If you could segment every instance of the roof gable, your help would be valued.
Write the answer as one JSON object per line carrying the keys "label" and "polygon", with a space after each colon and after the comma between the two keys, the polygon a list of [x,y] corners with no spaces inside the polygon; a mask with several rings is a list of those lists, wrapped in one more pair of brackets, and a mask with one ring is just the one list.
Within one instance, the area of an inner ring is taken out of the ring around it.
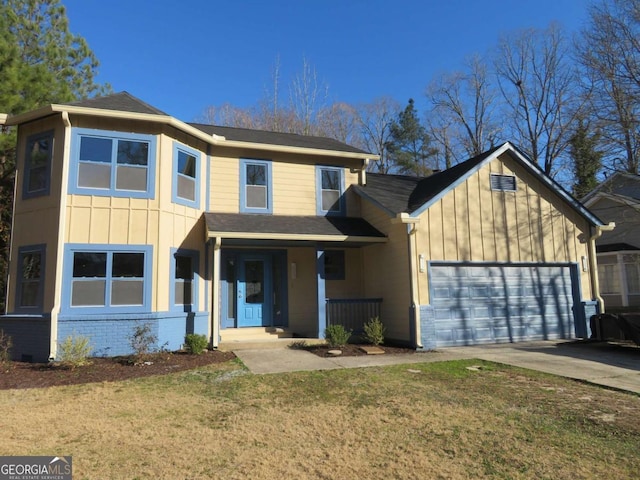
{"label": "roof gable", "polygon": [[[368,200],[379,206],[393,217],[406,212],[412,217],[416,217],[420,215],[444,196],[466,180],[485,165],[504,154],[508,154],[511,158],[550,189],[593,225],[604,225],[604,223],[567,192],[562,186],[546,175],[521,152],[508,142],[501,145],[457,165],[451,168],[427,177],[416,179],[412,185],[410,181],[406,181],[403,185],[390,179],[385,179],[383,174],[380,179],[373,174],[369,174],[366,187],[355,187],[356,192]],[[403,186],[405,191],[397,191]]]}

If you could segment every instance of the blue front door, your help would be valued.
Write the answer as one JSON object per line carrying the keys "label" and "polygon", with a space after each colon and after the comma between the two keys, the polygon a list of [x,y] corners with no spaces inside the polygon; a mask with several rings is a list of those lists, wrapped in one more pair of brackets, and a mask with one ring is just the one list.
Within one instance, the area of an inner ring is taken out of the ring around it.
{"label": "blue front door", "polygon": [[270,256],[257,255],[243,255],[239,257],[237,287],[237,327],[272,326],[273,292],[271,281],[272,272]]}

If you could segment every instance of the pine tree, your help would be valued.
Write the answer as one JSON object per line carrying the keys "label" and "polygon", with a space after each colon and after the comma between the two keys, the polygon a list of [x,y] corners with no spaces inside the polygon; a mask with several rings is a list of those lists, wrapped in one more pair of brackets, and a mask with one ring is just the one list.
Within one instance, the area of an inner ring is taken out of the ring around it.
{"label": "pine tree", "polygon": [[433,172],[429,161],[438,152],[431,144],[431,139],[425,128],[420,122],[415,108],[413,99],[409,99],[408,104],[404,110],[399,113],[397,121],[393,122],[390,129],[391,137],[386,146],[389,153],[389,157],[399,172],[419,176],[427,176]]}
{"label": "pine tree", "polygon": [[596,133],[589,134],[589,128],[583,120],[579,120],[575,131],[570,139],[570,145],[569,149],[572,160],[575,180],[573,187],[573,195],[577,198],[581,198],[591,191],[598,185],[597,174],[600,170],[602,166],[603,153],[598,150],[599,135]]}
{"label": "pine tree", "polygon": [[[0,0],[0,113],[17,114],[32,110],[47,104],[68,102],[109,91],[110,87],[97,84],[95,78],[98,61],[82,37],[70,33],[65,7],[58,0]],[[16,130],[4,128],[0,133],[0,310],[4,310],[5,285],[10,233],[13,196],[13,183],[16,158]]]}

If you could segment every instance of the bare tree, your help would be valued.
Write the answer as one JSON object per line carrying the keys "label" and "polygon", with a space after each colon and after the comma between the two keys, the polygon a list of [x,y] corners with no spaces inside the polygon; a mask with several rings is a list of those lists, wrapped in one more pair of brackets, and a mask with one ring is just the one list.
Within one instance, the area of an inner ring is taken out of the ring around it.
{"label": "bare tree", "polygon": [[329,137],[354,146],[359,147],[363,146],[358,116],[356,109],[352,105],[342,102],[336,102],[318,111],[316,118],[316,124],[313,130],[317,135]]}
{"label": "bare tree", "polygon": [[606,162],[610,169],[638,173],[639,168],[640,132],[640,0],[610,0],[591,6],[589,12],[589,23],[583,31],[577,48],[580,61],[585,70],[585,77],[592,91],[589,112],[601,132],[601,141],[606,157]]}
{"label": "bare tree", "polygon": [[427,121],[432,136],[439,146],[447,168],[455,161],[475,156],[491,148],[495,143],[498,133],[498,128],[492,117],[495,104],[496,93],[490,82],[486,66],[477,55],[466,62],[465,71],[444,74],[432,81],[427,88],[427,99],[433,106]]}
{"label": "bare tree", "polygon": [[310,65],[306,58],[303,58],[302,70],[293,79],[290,90],[290,99],[291,109],[295,112],[297,120],[299,124],[297,133],[307,135],[312,134],[314,125],[318,111],[324,107],[328,93],[328,85],[319,83],[315,68]]}
{"label": "bare tree", "polygon": [[369,103],[360,104],[356,109],[358,121],[361,133],[361,148],[369,152],[378,154],[380,157],[379,161],[372,163],[369,167],[371,171],[382,173],[389,173],[392,169],[393,165],[389,156],[386,146],[391,139],[391,126],[397,117],[402,108],[398,102],[390,97],[380,97]]}
{"label": "bare tree", "polygon": [[571,134],[571,124],[579,113],[581,105],[577,100],[576,89],[578,77],[574,64],[570,62],[568,45],[557,26],[552,25],[546,30],[527,30],[513,36],[503,37],[499,42],[496,66],[499,87],[505,103],[506,115],[510,118],[511,134],[519,145],[532,160],[540,165],[548,175],[555,175],[559,169],[556,164],[560,157],[566,152]]}

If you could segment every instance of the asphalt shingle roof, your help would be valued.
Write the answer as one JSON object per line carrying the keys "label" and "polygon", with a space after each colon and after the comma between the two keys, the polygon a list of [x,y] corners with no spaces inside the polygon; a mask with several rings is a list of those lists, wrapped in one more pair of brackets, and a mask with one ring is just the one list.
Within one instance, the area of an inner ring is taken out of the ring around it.
{"label": "asphalt shingle roof", "polygon": [[166,113],[144,102],[125,91],[105,96],[92,98],[65,104],[67,105],[88,108],[92,108],[137,113],[161,115],[167,115]]}
{"label": "asphalt shingle roof", "polygon": [[243,128],[210,125],[197,123],[188,123],[192,126],[210,135],[215,134],[220,136],[224,136],[227,140],[263,144],[268,144],[335,151],[357,153],[369,153],[362,150],[331,138],[323,137],[301,135],[289,133],[273,132],[262,130],[255,130]]}
{"label": "asphalt shingle roof", "polygon": [[445,190],[455,182],[490,156],[501,147],[497,147],[441,172],[435,173],[427,177],[415,177],[399,175],[395,175],[368,173],[366,186],[355,186],[356,191],[361,193],[375,201],[395,215],[399,213],[412,213],[433,198]]}
{"label": "asphalt shingle roof", "polygon": [[360,237],[385,238],[385,235],[376,229],[362,218],[344,217],[261,215],[206,212],[205,217],[207,228],[211,232],[272,234],[315,235],[343,236]]}

